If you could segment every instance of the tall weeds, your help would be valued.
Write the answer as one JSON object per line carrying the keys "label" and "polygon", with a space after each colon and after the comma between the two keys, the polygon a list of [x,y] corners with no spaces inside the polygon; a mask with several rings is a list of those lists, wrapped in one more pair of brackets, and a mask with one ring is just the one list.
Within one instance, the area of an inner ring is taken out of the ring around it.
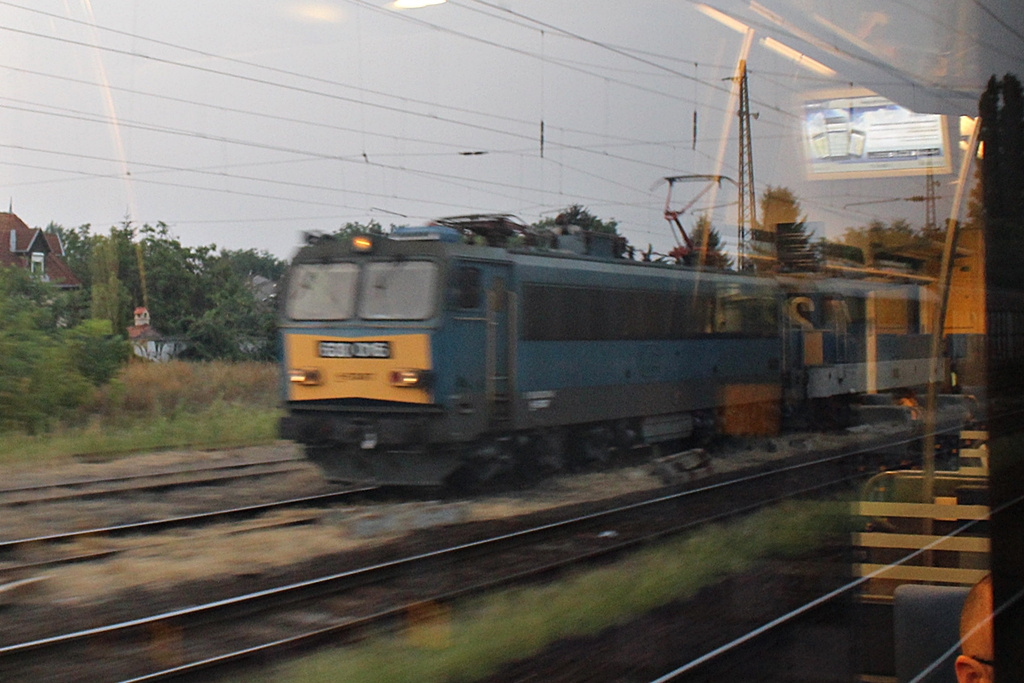
{"label": "tall weeds", "polygon": [[265,443],[276,439],[276,422],[279,414],[278,369],[274,363],[185,362],[175,361],[166,363],[130,363],[108,384],[97,389],[73,416],[61,422],[52,422],[44,433],[31,435],[8,432],[0,435],[0,465],[31,462],[76,455],[108,455],[176,447],[213,448]]}
{"label": "tall weeds", "polygon": [[97,392],[92,400],[82,409],[85,415],[96,416],[115,422],[150,417],[172,417],[185,413],[198,413],[220,404],[243,405],[256,409],[274,408],[279,402],[277,366],[271,363],[247,362],[234,363],[222,362],[192,362],[172,361],[165,363],[131,363],[125,367],[115,380]]}

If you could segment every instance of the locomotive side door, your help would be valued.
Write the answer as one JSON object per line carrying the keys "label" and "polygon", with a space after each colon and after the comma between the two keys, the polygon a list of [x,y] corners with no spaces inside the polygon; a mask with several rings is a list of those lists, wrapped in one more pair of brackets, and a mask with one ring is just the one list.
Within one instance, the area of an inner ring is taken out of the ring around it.
{"label": "locomotive side door", "polygon": [[514,385],[514,345],[516,298],[509,286],[509,268],[496,266],[488,269],[486,317],[485,366],[485,390],[491,429],[498,430],[511,428]]}
{"label": "locomotive side door", "polygon": [[505,264],[481,261],[466,261],[457,264],[453,279],[453,295],[450,303],[451,315],[442,353],[450,367],[450,384],[444,388],[450,393],[453,422],[451,430],[458,438],[472,439],[487,431],[501,431],[510,428],[514,382],[511,372],[514,363],[515,297],[509,286],[510,269]]}

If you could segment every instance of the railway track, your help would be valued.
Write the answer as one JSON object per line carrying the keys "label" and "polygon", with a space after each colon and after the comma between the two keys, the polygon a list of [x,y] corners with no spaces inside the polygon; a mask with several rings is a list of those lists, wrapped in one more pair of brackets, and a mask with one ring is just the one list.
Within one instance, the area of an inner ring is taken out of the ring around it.
{"label": "railway track", "polygon": [[282,474],[309,469],[308,461],[300,457],[287,457],[236,463],[161,469],[116,476],[72,479],[62,481],[28,484],[0,489],[0,506],[15,506],[121,495],[152,491],[166,491],[174,488],[220,484],[241,479]]}
{"label": "railway track", "polygon": [[[118,657],[96,661],[88,676],[100,680],[157,680],[195,674],[198,670],[239,662],[253,656],[279,656],[281,649],[291,649],[330,639],[336,642],[362,629],[401,617],[414,605],[455,600],[469,594],[542,577],[565,568],[610,557],[649,542],[727,516],[741,514],[799,492],[810,493],[841,485],[851,479],[847,454],[819,458],[804,456],[782,468],[761,467],[740,477],[718,475],[685,490],[662,490],[658,494],[531,515],[526,518],[448,527],[443,537],[453,542],[439,543],[439,534],[421,534],[393,548],[331,559],[339,569],[284,583],[267,580],[256,589],[179,608],[129,617],[114,623],[92,625],[0,646],[0,677],[26,671],[46,671],[46,680],[75,680],[83,673],[62,671],[53,654],[60,651],[60,661],[95,661],[96,643],[117,643]],[[174,633],[173,657],[153,642]],[[164,653],[160,662],[152,658],[153,647]]]}
{"label": "railway track", "polygon": [[[299,507],[318,507],[336,504],[374,491],[375,487],[360,487],[351,489],[232,508],[94,528],[74,530],[24,538],[0,541],[0,557],[13,554],[30,547],[38,551],[39,546],[69,543],[88,538],[119,536],[135,534],[150,534],[181,527],[194,528],[207,525],[248,519],[271,512]],[[87,561],[105,559],[122,552],[121,550],[101,550],[0,567],[0,578],[19,575],[28,570],[34,570]],[[313,518],[291,519],[276,524],[280,526],[311,522]]]}

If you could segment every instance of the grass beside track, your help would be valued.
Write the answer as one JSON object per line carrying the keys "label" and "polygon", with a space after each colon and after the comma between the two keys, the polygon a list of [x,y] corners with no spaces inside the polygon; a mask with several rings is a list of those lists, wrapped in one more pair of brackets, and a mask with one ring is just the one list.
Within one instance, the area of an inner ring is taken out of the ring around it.
{"label": "grass beside track", "polygon": [[562,581],[545,586],[521,588],[468,601],[453,608],[430,606],[400,635],[374,638],[358,646],[322,652],[282,665],[261,675],[245,677],[246,681],[307,683],[343,681],[347,683],[380,682],[472,681],[494,673],[504,664],[535,655],[561,638],[592,635],[608,627],[627,622],[659,606],[695,595],[700,589],[747,570],[766,558],[800,556],[847,532],[849,523],[846,504],[800,502],[784,504],[731,523],[713,526],[654,548],[642,550],[611,566],[580,572]]}
{"label": "grass beside track", "polygon": [[0,433],[0,466],[35,463],[75,456],[115,455],[173,448],[218,448],[261,444],[275,440],[279,408],[279,370],[274,363],[172,362],[165,363],[130,363],[108,384],[95,390],[89,402],[65,424],[55,424],[42,433],[33,435],[11,432]]}
{"label": "grass beside track", "polygon": [[219,404],[200,412],[138,419],[131,424],[109,427],[99,423],[82,428],[65,428],[43,435],[4,434],[0,454],[0,466],[35,464],[49,460],[57,461],[75,456],[113,457],[125,454],[175,448],[225,448],[269,443],[277,439],[277,420],[281,412],[274,408],[253,408],[244,406]]}

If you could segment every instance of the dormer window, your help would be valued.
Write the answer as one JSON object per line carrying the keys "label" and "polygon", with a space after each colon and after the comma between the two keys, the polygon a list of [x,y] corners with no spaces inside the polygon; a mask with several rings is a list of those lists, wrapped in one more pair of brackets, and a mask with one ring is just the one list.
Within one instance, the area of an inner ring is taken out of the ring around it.
{"label": "dormer window", "polygon": [[0,211],[0,265],[14,266],[27,272],[40,281],[53,284],[62,289],[77,289],[82,285],[64,259],[64,247],[59,235],[36,228],[29,228],[23,221],[13,214]]}

